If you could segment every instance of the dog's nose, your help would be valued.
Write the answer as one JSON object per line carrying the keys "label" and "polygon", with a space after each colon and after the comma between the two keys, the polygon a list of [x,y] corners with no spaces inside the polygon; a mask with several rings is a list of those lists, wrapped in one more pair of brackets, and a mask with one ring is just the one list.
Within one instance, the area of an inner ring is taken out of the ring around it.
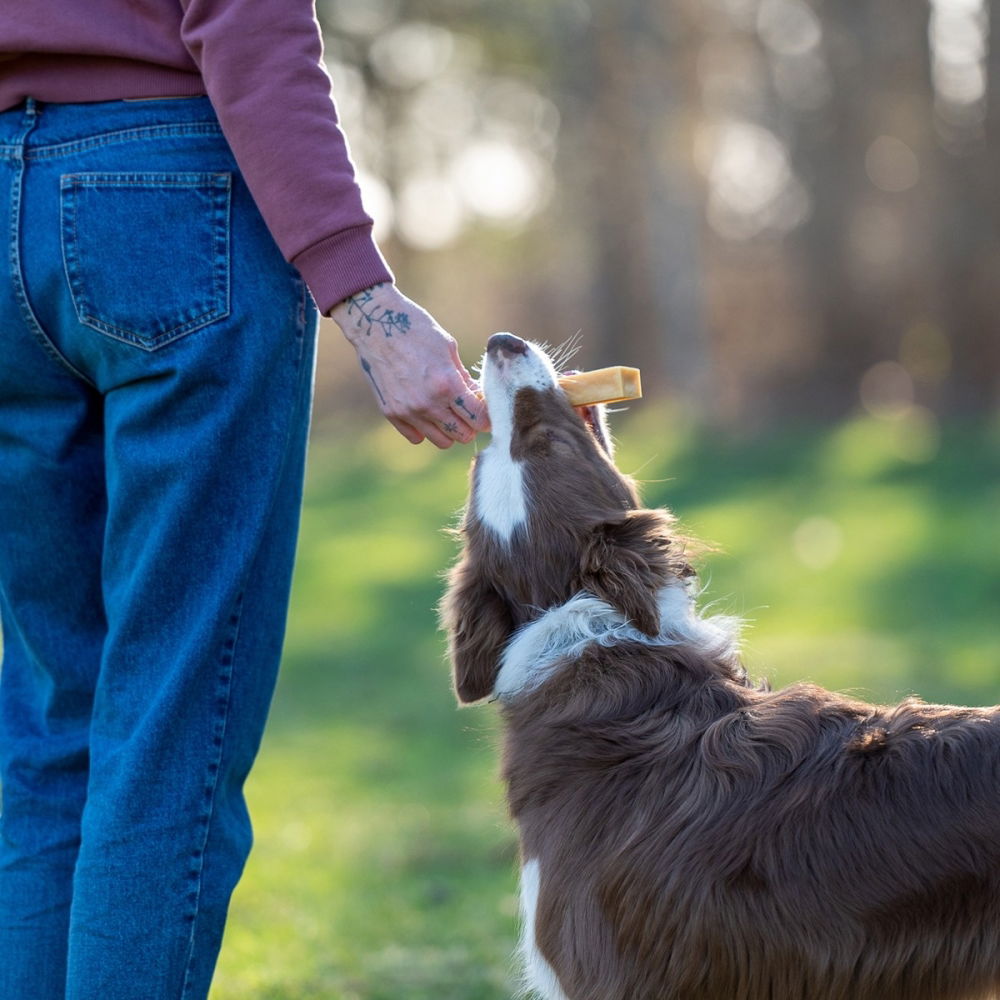
{"label": "dog's nose", "polygon": [[509,333],[496,333],[489,338],[487,345],[487,353],[495,355],[502,352],[508,355],[525,355],[528,350],[527,342]]}

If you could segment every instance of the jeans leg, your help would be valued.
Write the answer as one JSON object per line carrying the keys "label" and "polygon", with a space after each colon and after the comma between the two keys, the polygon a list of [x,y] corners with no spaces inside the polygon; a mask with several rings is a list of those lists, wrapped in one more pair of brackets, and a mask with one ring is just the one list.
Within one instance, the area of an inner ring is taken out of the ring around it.
{"label": "jeans leg", "polygon": [[276,677],[283,635],[299,511],[311,391],[315,314],[300,283],[297,297],[263,298],[229,323],[195,334],[142,360],[144,377],[127,381],[106,396],[108,510],[104,566],[108,629],[94,702],[90,741],[90,774],[71,912],[67,1000],[203,999],[209,990],[231,892],[240,877],[252,840],[242,787],[257,751]]}
{"label": "jeans leg", "polygon": [[[29,330],[9,277],[0,276],[0,615],[3,639],[0,689],[0,996],[7,1000],[63,1000],[72,879],[80,837],[80,819],[88,777],[88,741],[92,693],[97,676],[105,632],[100,570],[105,514],[102,408],[100,395],[52,356]],[[4,241],[15,240],[10,214],[9,164],[0,164],[4,181],[0,203],[0,232]]]}
{"label": "jeans leg", "polygon": [[[0,995],[7,1000],[62,1000],[65,988],[65,960],[72,880],[88,772],[88,735],[93,684],[97,674],[104,629],[99,571],[104,501],[100,443],[94,431],[95,401],[66,377],[62,395],[16,400],[0,389],[0,599],[3,622],[3,662],[0,671],[0,778],[3,800],[0,816]],[[19,402],[26,404],[19,430],[14,412]],[[38,351],[42,365],[52,364]]]}

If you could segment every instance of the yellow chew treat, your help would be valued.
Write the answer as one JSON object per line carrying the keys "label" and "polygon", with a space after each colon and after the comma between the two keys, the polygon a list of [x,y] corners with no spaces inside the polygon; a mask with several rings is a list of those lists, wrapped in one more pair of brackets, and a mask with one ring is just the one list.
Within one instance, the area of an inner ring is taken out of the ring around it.
{"label": "yellow chew treat", "polygon": [[639,369],[625,366],[614,366],[558,377],[559,385],[565,392],[570,402],[575,406],[622,402],[626,400],[640,398],[642,393]]}

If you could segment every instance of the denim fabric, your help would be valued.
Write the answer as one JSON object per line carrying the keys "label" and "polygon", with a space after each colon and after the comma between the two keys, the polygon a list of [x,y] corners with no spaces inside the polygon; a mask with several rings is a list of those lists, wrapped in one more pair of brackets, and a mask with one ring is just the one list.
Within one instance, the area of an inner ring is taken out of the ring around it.
{"label": "denim fabric", "polygon": [[4,641],[0,679],[0,996],[5,1000],[188,1000],[207,996],[230,896],[250,850],[251,832],[242,790],[260,741],[279,663],[298,520],[312,381],[317,314],[302,281],[277,250],[250,197],[207,101],[190,100],[27,106],[0,114],[0,362],[0,607]]}

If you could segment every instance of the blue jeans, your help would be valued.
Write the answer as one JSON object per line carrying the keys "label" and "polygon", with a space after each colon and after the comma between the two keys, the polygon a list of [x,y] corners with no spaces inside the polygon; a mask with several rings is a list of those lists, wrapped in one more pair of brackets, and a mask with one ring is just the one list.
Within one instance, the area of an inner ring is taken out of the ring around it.
{"label": "blue jeans", "polygon": [[0,441],[0,596],[4,653],[0,673],[0,996],[5,1000],[191,1000],[207,996],[230,897],[251,846],[251,831],[242,789],[260,742],[280,658],[299,513],[317,328],[315,308],[298,274],[282,259],[246,188],[206,99],[25,106],[0,115]]}

